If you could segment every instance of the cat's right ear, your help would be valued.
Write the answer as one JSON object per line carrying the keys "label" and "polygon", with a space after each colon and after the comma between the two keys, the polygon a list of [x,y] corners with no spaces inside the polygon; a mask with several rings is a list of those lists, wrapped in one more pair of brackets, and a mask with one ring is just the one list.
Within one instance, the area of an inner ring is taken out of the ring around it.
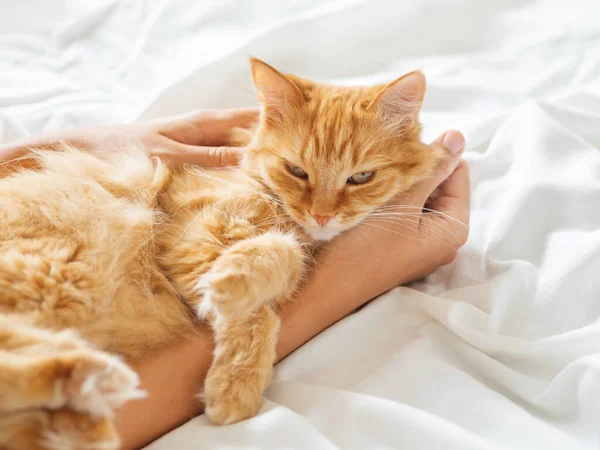
{"label": "cat's right ear", "polygon": [[257,94],[258,99],[263,106],[267,114],[281,118],[287,109],[300,107],[304,99],[303,94],[296,84],[274,68],[261,60],[253,57],[250,59],[252,75]]}
{"label": "cat's right ear", "polygon": [[401,132],[403,132],[418,124],[418,115],[422,105],[426,88],[426,81],[422,72],[418,71],[413,71],[397,79],[385,86],[379,92],[367,108],[376,107],[384,122],[389,128]]}

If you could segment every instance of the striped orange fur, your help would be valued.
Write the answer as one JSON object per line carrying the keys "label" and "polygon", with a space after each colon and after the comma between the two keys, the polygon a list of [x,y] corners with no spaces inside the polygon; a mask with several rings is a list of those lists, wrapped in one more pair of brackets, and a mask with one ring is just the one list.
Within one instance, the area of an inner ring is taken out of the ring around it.
{"label": "striped orange fur", "polygon": [[372,211],[430,174],[439,157],[420,141],[418,115],[425,90],[424,75],[415,71],[389,84],[371,87],[335,87],[280,73],[262,61],[252,59],[252,72],[263,113],[254,131],[236,134],[248,146],[241,169],[170,169],[141,149],[125,150],[103,161],[71,147],[37,154],[38,169],[24,169],[0,180],[0,447],[14,449],[119,448],[111,414],[124,401],[140,396],[137,376],[125,362],[142,357],[195,331],[194,320],[207,320],[215,334],[215,355],[202,393],[208,417],[223,425],[254,416],[260,407],[263,392],[270,381],[279,324],[276,307],[293,296],[309,267],[310,255],[320,244],[364,220]]}

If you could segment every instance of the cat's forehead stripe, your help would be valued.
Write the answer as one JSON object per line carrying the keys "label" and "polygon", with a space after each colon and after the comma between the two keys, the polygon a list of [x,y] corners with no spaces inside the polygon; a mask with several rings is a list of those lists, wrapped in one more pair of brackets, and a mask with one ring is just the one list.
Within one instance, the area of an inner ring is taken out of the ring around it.
{"label": "cat's forehead stripe", "polygon": [[344,100],[338,97],[331,99],[324,99],[317,104],[311,119],[312,124],[311,128],[312,132],[310,137],[312,146],[311,151],[315,152],[315,157],[325,162],[329,163],[349,158],[354,164],[357,157],[352,140],[354,134],[352,132],[355,125],[352,115],[351,108],[345,107],[340,103]]}

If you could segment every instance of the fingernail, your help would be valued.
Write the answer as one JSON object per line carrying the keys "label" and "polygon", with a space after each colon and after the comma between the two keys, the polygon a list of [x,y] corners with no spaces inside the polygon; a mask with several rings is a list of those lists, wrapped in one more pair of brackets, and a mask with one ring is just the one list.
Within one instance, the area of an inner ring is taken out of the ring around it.
{"label": "fingernail", "polygon": [[462,134],[456,131],[448,131],[445,136],[443,140],[443,144],[455,154],[459,153],[460,151],[464,149],[465,144],[465,140]]}

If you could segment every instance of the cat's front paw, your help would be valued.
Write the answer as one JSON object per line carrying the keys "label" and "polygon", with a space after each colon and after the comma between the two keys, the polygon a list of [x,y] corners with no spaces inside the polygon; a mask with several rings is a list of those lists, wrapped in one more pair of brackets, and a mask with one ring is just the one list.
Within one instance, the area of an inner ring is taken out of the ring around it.
{"label": "cat's front paw", "polygon": [[262,374],[257,371],[243,371],[229,370],[227,374],[223,372],[209,374],[205,383],[204,392],[205,412],[210,419],[217,424],[222,425],[232,424],[256,416],[262,404],[262,394],[265,386],[270,378],[270,374]]}
{"label": "cat's front paw", "polygon": [[233,389],[225,393],[220,396],[206,401],[206,405],[205,412],[210,419],[215,423],[219,425],[229,425],[255,416],[259,410],[262,404],[262,396],[254,393],[250,393],[246,391]]}
{"label": "cat's front paw", "polygon": [[117,357],[98,351],[86,351],[68,359],[71,366],[67,377],[62,380],[62,391],[66,398],[66,404],[75,410],[89,413],[95,416],[111,416],[114,408],[118,408],[130,400],[144,397],[144,392],[138,389],[139,385],[139,379],[136,373]]}
{"label": "cat's front paw", "polygon": [[50,419],[49,428],[40,430],[41,436],[39,440],[42,444],[44,449],[53,450],[75,449],[98,450],[117,450],[121,447],[114,423],[107,417],[93,418],[85,414],[77,413],[67,409],[49,412]]}
{"label": "cat's front paw", "polygon": [[197,292],[202,296],[202,300],[199,305],[197,313],[200,318],[208,318],[211,313],[231,320],[240,319],[248,316],[259,307],[263,300],[258,294],[252,291],[253,283],[246,274],[230,271],[220,272],[215,270],[211,270],[201,277],[197,285]]}

